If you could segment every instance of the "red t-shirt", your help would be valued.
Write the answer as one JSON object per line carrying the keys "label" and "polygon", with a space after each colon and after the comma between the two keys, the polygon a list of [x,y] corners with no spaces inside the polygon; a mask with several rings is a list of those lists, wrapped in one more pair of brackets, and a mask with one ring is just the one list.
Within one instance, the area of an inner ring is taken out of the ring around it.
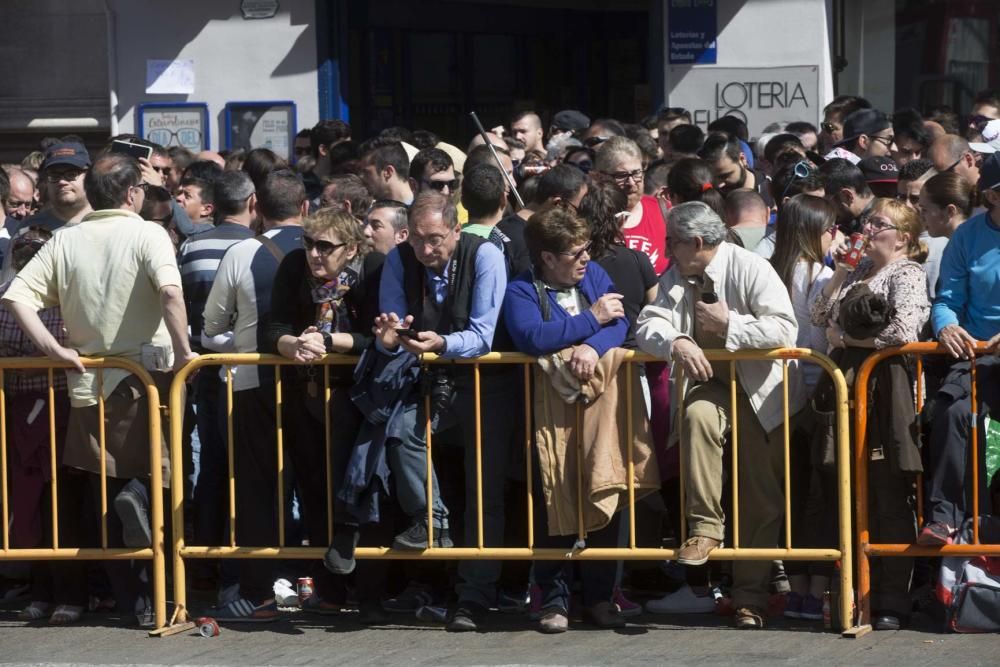
{"label": "red t-shirt", "polygon": [[640,199],[642,207],[642,218],[637,226],[622,230],[626,246],[630,248],[646,254],[650,259],[657,275],[661,275],[669,266],[669,261],[666,250],[666,224],[663,218],[658,200],[653,196],[644,196]]}

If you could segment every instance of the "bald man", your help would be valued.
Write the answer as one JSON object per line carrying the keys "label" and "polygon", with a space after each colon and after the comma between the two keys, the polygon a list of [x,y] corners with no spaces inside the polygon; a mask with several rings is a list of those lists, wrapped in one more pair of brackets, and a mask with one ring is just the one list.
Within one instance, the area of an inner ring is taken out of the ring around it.
{"label": "bald man", "polygon": [[957,135],[946,134],[933,141],[928,152],[928,157],[932,162],[937,172],[953,171],[964,179],[973,187],[977,186],[980,174],[979,166],[982,160],[982,155],[971,148],[967,140]]}
{"label": "bald man", "polygon": [[9,194],[4,199],[2,203],[5,215],[17,221],[23,220],[30,215],[36,204],[35,191],[35,181],[19,167],[10,167],[7,171],[10,184]]}
{"label": "bald man", "polygon": [[514,137],[525,144],[525,151],[536,151],[541,153],[545,153],[543,136],[544,132],[542,126],[540,117],[534,111],[524,111],[515,115],[511,122],[511,132]]}

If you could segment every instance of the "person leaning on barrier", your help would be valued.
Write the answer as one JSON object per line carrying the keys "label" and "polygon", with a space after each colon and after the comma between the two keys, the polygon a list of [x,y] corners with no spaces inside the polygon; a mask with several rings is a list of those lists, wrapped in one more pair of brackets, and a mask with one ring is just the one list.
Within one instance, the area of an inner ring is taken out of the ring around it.
{"label": "person leaning on barrier", "polygon": [[[380,286],[379,302],[381,313],[376,321],[377,346],[388,353],[434,353],[444,358],[474,358],[490,351],[507,280],[502,252],[484,238],[460,233],[454,202],[439,192],[421,193],[409,213],[407,242],[399,244],[387,255]],[[393,540],[395,548],[422,549],[428,545],[426,477],[423,401],[405,406],[412,425],[405,440],[390,448],[390,466],[395,459],[396,497],[404,512],[411,518],[411,526]],[[455,399],[467,400],[472,394],[469,374],[436,366],[424,371],[436,433],[455,424],[455,418],[462,417],[465,440],[474,440],[474,430],[465,428],[473,410],[452,409]],[[451,546],[447,522],[448,512],[439,498],[439,485],[434,482],[434,546]],[[414,332],[408,337],[396,333],[401,328]],[[483,427],[483,435],[488,438],[490,430]],[[462,387],[456,385],[461,374]]]}
{"label": "person leaning on barrier", "polygon": [[[724,441],[733,421],[738,419],[740,545],[744,547],[775,547],[782,518],[783,441],[780,428],[783,417],[782,362],[737,361],[738,417],[731,414],[728,362],[708,362],[703,349],[724,349],[730,351],[794,346],[798,327],[788,292],[768,261],[725,241],[726,225],[706,203],[692,202],[675,206],[668,215],[668,242],[672,267],[660,278],[658,298],[640,312],[636,340],[641,350],[674,362],[674,368],[682,368],[686,379],[683,420],[671,419],[674,441],[681,437],[686,512],[690,536],[679,551],[677,562],[690,565],[704,565],[712,551],[721,545],[725,531],[722,503]],[[736,561],[733,590],[737,627],[763,628],[771,569],[771,561]],[[799,406],[794,402],[789,408],[793,414]],[[676,393],[671,407],[680,405]]]}
{"label": "person leaning on barrier", "polygon": [[[321,209],[303,222],[305,248],[289,251],[278,269],[271,294],[271,315],[264,333],[263,352],[275,352],[301,363],[311,364],[327,353],[361,354],[372,342],[371,324],[377,315],[378,282],[384,255],[370,250],[362,229],[348,212]],[[345,477],[349,477],[348,461],[364,417],[352,402],[349,392],[353,382],[351,365],[336,365],[329,368],[331,398],[325,402],[324,368],[310,365],[293,369],[283,387],[286,421],[294,431],[294,445],[289,441],[291,450],[303,450],[293,462],[312,546],[330,543],[327,531],[327,476],[335,474],[331,487],[338,494]],[[341,605],[333,603],[330,573],[349,574],[356,568],[352,552],[360,535],[358,520],[338,502],[335,507],[334,543],[343,535],[350,543],[344,563],[332,567],[327,557],[327,571],[315,572],[316,592],[302,604],[308,611],[337,611]],[[379,561],[362,561],[356,579],[362,614],[369,618],[379,608],[379,598],[385,578],[384,564]],[[329,420],[332,469],[327,470],[324,445]]]}
{"label": "person leaning on barrier", "polygon": [[[854,269],[844,261],[851,247],[847,241],[834,250],[836,269],[811,308],[811,322],[817,326],[827,325],[827,337],[833,349],[831,355],[849,378],[873,350],[917,341],[929,314],[926,278],[920,263],[926,258],[927,248],[919,239],[922,226],[916,211],[895,199],[876,198],[861,226],[867,242],[865,255]],[[923,470],[914,431],[913,374],[902,358],[882,362],[872,377],[868,434],[870,525],[873,542],[911,543],[915,536],[911,499],[915,475]],[[911,605],[909,590],[913,559],[877,558],[872,565],[874,625],[876,630],[897,629],[908,621]],[[824,518],[827,546],[836,540],[837,517],[833,498],[828,498]],[[822,460],[834,461],[833,454],[821,455]]]}
{"label": "person leaning on barrier", "polygon": [[[978,185],[980,202],[987,210],[972,217],[953,230],[942,255],[936,297],[931,312],[931,322],[936,337],[955,360],[939,392],[926,404],[925,417],[931,424],[928,442],[928,473],[924,476],[926,521],[917,540],[920,545],[948,544],[953,535],[972,514],[973,498],[972,465],[979,467],[980,508],[988,508],[988,481],[985,476],[984,454],[986,447],[980,442],[980,461],[969,462],[969,435],[973,411],[982,417],[991,407],[994,413],[1000,408],[1000,398],[997,394],[996,359],[988,358],[977,360],[979,406],[970,406],[970,361],[973,357],[972,347],[980,341],[987,341],[988,348],[995,353],[1000,349],[1000,301],[997,297],[997,285],[1000,280],[1000,262],[996,250],[1000,242],[1000,154],[993,154],[982,163]],[[980,424],[979,434],[986,433]]]}
{"label": "person leaning on barrier", "polygon": [[[138,163],[128,156],[112,154],[97,159],[83,180],[87,197],[94,210],[77,225],[58,232],[16,277],[2,300],[37,347],[53,360],[67,363],[71,407],[63,464],[81,471],[60,493],[74,498],[79,509],[88,497],[101,507],[100,433],[105,433],[108,498],[114,498],[116,512],[108,515],[108,546],[149,547],[151,536],[144,506],[150,470],[148,431],[148,403],[144,383],[124,370],[103,370],[104,425],[99,424],[98,373],[84,368],[80,356],[121,357],[141,363],[153,374],[162,395],[167,395],[171,369],[177,370],[197,356],[190,348],[180,277],[170,238],[160,225],[142,220],[135,212],[141,210],[145,192]],[[151,580],[145,562],[105,561],[121,613],[134,614],[141,625],[153,622],[148,593]],[[67,346],[60,345],[38,317],[39,309],[60,306],[67,331]],[[84,527],[94,525],[93,516],[79,516],[78,534],[64,535],[67,544],[91,544],[100,531]],[[169,460],[164,436],[162,455],[164,485],[169,484]],[[64,620],[79,619],[79,609]]]}
{"label": "person leaning on barrier", "polygon": [[[508,246],[489,229],[501,215],[506,198],[498,170],[480,167],[474,199],[467,199],[470,217],[478,222],[480,235],[460,232],[454,203],[443,194],[420,192],[410,211],[408,239],[388,254],[381,283],[380,346],[391,350],[398,344],[411,354],[433,352],[445,358],[473,358],[489,352],[513,349],[499,319],[507,277],[506,260],[498,246]],[[466,546],[478,546],[478,514],[482,515],[483,543],[487,548],[504,545],[504,493],[511,447],[521,422],[518,406],[519,370],[505,366],[482,368],[477,393],[472,366],[436,366],[423,369],[423,382],[431,404],[435,443],[455,442],[464,449],[464,479],[452,482],[465,493],[465,515],[460,537]],[[407,476],[414,484],[414,499],[399,494],[397,499],[414,524],[394,541],[396,548],[423,548],[426,544],[424,401],[406,406],[407,419],[416,419],[405,440],[393,448],[412,466],[420,466]],[[500,561],[461,561],[458,568],[457,605],[446,626],[451,631],[473,631],[496,600]],[[476,400],[481,410],[480,445],[482,480],[482,505],[477,501]],[[444,505],[435,497],[435,522],[448,518]],[[420,332],[407,339],[394,333],[399,325]],[[435,538],[449,544],[449,533],[435,525]]]}
{"label": "person leaning on barrier", "polygon": [[[504,301],[504,320],[518,351],[540,358],[534,370],[533,415],[535,430],[534,483],[533,497],[538,504],[533,516],[542,521],[535,533],[535,546],[571,547],[582,520],[588,546],[617,547],[620,511],[628,503],[627,448],[632,445],[636,474],[636,499],[660,489],[643,402],[628,405],[624,399],[624,344],[629,327],[625,308],[606,271],[590,259],[591,235],[587,223],[568,210],[559,207],[534,215],[528,222],[525,235],[534,267],[511,282]],[[598,627],[623,627],[626,621],[612,601],[617,565],[615,561],[581,562],[584,617]],[[539,630],[547,634],[568,630],[569,590],[563,565],[556,561],[536,561],[533,578],[542,593]],[[627,443],[625,429],[630,409],[633,413],[634,443]],[[581,466],[583,490],[577,487],[577,465]],[[582,517],[578,517],[577,495],[582,493]],[[578,409],[581,403],[580,430],[575,429]]]}

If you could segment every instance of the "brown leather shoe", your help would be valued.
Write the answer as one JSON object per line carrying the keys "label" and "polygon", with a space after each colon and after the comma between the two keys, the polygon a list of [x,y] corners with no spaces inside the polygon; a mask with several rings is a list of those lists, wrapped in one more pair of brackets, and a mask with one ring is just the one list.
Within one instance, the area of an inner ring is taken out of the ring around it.
{"label": "brown leather shoe", "polygon": [[565,633],[568,629],[568,617],[565,611],[559,607],[550,607],[543,610],[542,615],[538,622],[538,628],[540,632],[547,634]]}
{"label": "brown leather shoe", "polygon": [[721,545],[721,541],[705,536],[693,536],[684,542],[677,555],[677,562],[685,565],[698,566],[705,564],[708,560],[709,554]]}
{"label": "brown leather shoe", "polygon": [[586,621],[600,628],[608,629],[625,627],[626,623],[626,619],[621,614],[616,605],[608,601],[600,602],[585,609],[583,615]]}

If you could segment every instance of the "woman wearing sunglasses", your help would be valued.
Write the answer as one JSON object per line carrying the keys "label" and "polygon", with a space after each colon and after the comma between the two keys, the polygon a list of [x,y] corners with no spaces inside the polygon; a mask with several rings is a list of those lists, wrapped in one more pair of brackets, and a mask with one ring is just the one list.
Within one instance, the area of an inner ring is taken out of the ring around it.
{"label": "woman wearing sunglasses", "polygon": [[[370,250],[361,225],[347,212],[323,209],[303,221],[302,248],[291,251],[283,259],[273,282],[271,318],[264,334],[263,352],[274,352],[307,365],[328,353],[360,354],[372,341],[371,327],[378,313],[378,282],[384,255]],[[330,400],[325,402],[325,372],[322,366],[304,365],[284,369],[284,422],[290,436],[313,444],[311,461],[293,460],[305,512],[309,541],[315,545],[327,543],[327,475],[339,470],[341,478],[363,418],[350,399],[349,392],[354,364],[329,367]],[[367,617],[377,612],[383,569],[376,561],[363,561],[357,565],[361,611]],[[318,613],[336,613],[340,606],[332,603],[337,584],[328,570],[317,566],[312,571],[316,586],[315,594],[303,603],[304,610]],[[358,530],[335,518],[334,534],[356,536]],[[326,419],[337,426],[330,429],[332,468],[328,473],[326,453]],[[340,485],[340,477],[333,478],[334,494]]]}
{"label": "woman wearing sunglasses", "polygon": [[[925,276],[921,264],[927,257],[927,248],[919,239],[922,226],[917,212],[899,201],[881,198],[875,200],[862,226],[866,248],[855,269],[851,267],[850,243],[841,244],[834,252],[836,270],[812,307],[812,324],[826,327],[834,359],[846,373],[858,367],[873,350],[917,341],[928,319],[930,307]],[[866,454],[869,473],[869,520],[873,542],[911,544],[916,537],[911,499],[915,477],[923,469],[914,435],[913,371],[901,357],[882,362],[872,376]],[[908,621],[911,604],[909,588],[913,559],[887,558],[872,561],[873,599],[873,624],[876,630],[897,630]],[[835,527],[837,518],[830,512],[826,517]],[[820,455],[820,461],[829,462],[830,455]]]}

